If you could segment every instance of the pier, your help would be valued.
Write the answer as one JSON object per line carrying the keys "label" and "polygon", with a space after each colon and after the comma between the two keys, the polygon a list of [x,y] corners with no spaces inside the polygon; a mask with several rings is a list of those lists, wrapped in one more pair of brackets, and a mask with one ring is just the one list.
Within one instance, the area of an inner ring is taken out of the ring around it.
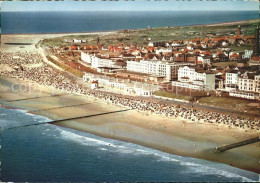
{"label": "pier", "polygon": [[76,120],[79,119],[92,117],[104,115],[109,114],[123,112],[128,111],[133,109],[123,109],[125,110],[120,110],[108,112],[93,114],[92,115],[80,116],[71,118],[67,118],[63,119],[55,120],[47,122],[43,122],[39,123],[31,124],[20,126],[8,128],[6,130],[14,129],[24,127],[34,126],[44,124],[52,124],[56,123],[61,122],[72,120]]}
{"label": "pier", "polygon": [[257,137],[243,141],[231,144],[218,147],[215,148],[215,152],[223,152],[228,150],[231,149],[246,145],[258,142],[260,141],[260,137]]}

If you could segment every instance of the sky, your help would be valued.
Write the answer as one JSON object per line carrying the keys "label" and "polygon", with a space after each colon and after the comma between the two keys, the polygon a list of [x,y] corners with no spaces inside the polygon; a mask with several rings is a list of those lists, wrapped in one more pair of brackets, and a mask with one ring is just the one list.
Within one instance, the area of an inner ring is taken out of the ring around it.
{"label": "sky", "polygon": [[255,1],[176,1],[172,0],[164,1],[149,1],[145,0],[125,1],[122,0],[118,1],[104,1],[99,0],[95,1],[6,1],[2,2],[1,6],[2,12],[11,11],[241,11],[252,10],[259,11],[259,2]]}

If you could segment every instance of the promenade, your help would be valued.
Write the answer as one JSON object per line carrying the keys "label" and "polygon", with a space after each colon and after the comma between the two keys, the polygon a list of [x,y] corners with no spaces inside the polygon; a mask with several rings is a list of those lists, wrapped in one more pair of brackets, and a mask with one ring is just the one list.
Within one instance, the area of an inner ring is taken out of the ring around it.
{"label": "promenade", "polygon": [[36,52],[28,52],[22,53],[18,52],[12,53],[4,52],[0,52],[1,56],[1,64],[0,75],[4,76],[13,77],[27,81],[33,81],[39,84],[47,86],[51,86],[57,89],[71,93],[90,96],[98,98],[113,104],[127,107],[148,113],[153,113],[172,118],[180,117],[191,122],[206,123],[225,125],[229,127],[236,127],[247,130],[259,130],[260,120],[259,118],[251,119],[244,117],[226,114],[219,112],[208,111],[204,108],[199,110],[197,107],[196,109],[191,105],[178,105],[166,102],[162,104],[161,100],[155,100],[150,98],[134,97],[126,96],[102,91],[92,90],[88,87],[90,85],[85,84],[77,78],[72,76],[65,72],[51,67],[44,62],[40,54]]}

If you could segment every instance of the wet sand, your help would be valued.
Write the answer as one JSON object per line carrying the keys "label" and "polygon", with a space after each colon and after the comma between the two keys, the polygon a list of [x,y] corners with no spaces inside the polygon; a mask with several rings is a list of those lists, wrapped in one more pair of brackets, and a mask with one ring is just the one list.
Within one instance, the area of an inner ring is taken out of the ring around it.
{"label": "wet sand", "polygon": [[[104,137],[111,138],[134,143],[149,147],[177,155],[193,157],[220,162],[251,171],[260,173],[259,163],[260,155],[260,143],[257,143],[229,150],[223,153],[215,153],[214,148],[221,145],[233,143],[255,137],[260,134],[252,131],[245,132],[245,130],[234,128],[229,129],[227,126],[194,122],[177,118],[164,117],[154,114],[129,110],[129,111],[103,115],[75,120],[56,123],[58,125],[98,135]],[[102,100],[91,97],[73,94],[69,94],[49,87],[37,85],[34,90],[28,91],[29,83],[12,78],[0,77],[0,96],[2,105],[12,107],[29,110],[34,110],[39,109],[43,111],[33,112],[32,113],[49,117],[51,119],[61,119],[95,114],[126,109],[126,108],[107,103]],[[26,86],[21,90],[15,91],[11,91],[11,87],[13,83],[19,84],[22,83]],[[47,110],[42,109],[46,109],[72,105],[80,104],[79,106],[69,107]],[[32,99],[9,102],[4,102],[10,100],[23,99],[32,97]],[[51,97],[53,94],[62,96]]]}
{"label": "wet sand", "polygon": [[[237,128],[229,128],[224,125],[210,124],[194,122],[177,118],[172,118],[164,117],[154,114],[131,110],[129,111],[103,115],[71,121],[66,121],[55,124],[62,126],[95,134],[104,137],[127,141],[156,149],[178,155],[199,158],[228,164],[243,169],[260,173],[260,167],[259,163],[260,155],[260,142],[253,144],[229,150],[223,153],[216,153],[213,151],[215,147],[248,139],[259,136],[259,132],[247,131]],[[95,114],[112,111],[121,110],[127,108],[116,106],[92,97],[70,94],[55,89],[51,87],[36,85],[37,87],[32,90],[28,90],[29,82],[25,82],[14,78],[0,77],[0,105],[29,110],[42,110],[40,111],[31,113],[42,115],[54,120]],[[17,51],[35,51],[35,45],[42,39],[67,35],[86,34],[88,33],[67,33],[65,34],[36,34],[2,35],[2,41],[1,50],[10,52]],[[20,48],[21,45],[13,45],[3,44],[8,42],[19,43],[33,43],[30,45],[24,45],[24,48]],[[86,104],[84,105],[47,110],[42,109],[54,108],[76,104]],[[38,98],[13,102],[4,102],[10,100],[29,98],[38,97]],[[11,86],[15,83],[22,88],[16,91],[12,91]],[[53,94],[62,94],[62,96],[56,97],[49,97]],[[108,34],[112,32],[104,32],[104,34]],[[229,23],[222,23],[226,25]]]}

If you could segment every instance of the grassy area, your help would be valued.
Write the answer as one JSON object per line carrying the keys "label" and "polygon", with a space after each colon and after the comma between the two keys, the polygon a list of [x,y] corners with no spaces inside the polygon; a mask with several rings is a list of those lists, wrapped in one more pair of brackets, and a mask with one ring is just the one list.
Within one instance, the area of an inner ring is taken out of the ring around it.
{"label": "grassy area", "polygon": [[[148,40],[149,37],[153,41],[165,41],[182,40],[203,37],[209,32],[213,32],[217,34],[234,33],[235,35],[237,28],[238,23],[233,25],[211,26],[201,25],[195,26],[173,27],[163,27],[147,29],[139,29],[135,30],[119,31],[113,34],[105,35],[99,35],[95,34],[87,35],[74,35],[55,38],[48,39],[43,41],[43,44],[47,46],[54,46],[69,45],[74,43],[65,43],[64,40],[67,39],[85,39],[87,42],[83,44],[96,45],[96,41],[98,36],[100,39],[100,44],[110,45],[125,44],[135,44],[141,46],[147,45],[149,41]],[[240,24],[242,29],[243,35],[253,35],[258,20],[252,20],[245,23]],[[238,47],[234,50],[238,51],[245,48]],[[197,33],[189,32],[193,31]]]}
{"label": "grassy area", "polygon": [[67,65],[57,61],[48,56],[47,55],[47,59],[52,62],[59,67],[80,78],[82,78],[84,74],[84,73],[71,67]]}
{"label": "grassy area", "polygon": [[204,97],[198,100],[199,103],[209,105],[217,106],[219,107],[232,109],[242,111],[247,111],[253,113],[257,113],[258,111],[258,109],[247,106],[247,104],[252,103],[252,101],[240,99],[228,97],[218,97],[212,96],[210,97]]}
{"label": "grassy area", "polygon": [[177,94],[164,91],[156,91],[155,90],[154,95],[159,96],[165,97],[169,98],[178,99],[189,101],[191,100],[191,97],[190,96],[186,96]]}
{"label": "grassy area", "polygon": [[242,46],[231,45],[227,47],[231,49],[234,51],[238,52],[242,52],[246,50],[252,50],[253,48],[253,46],[249,44],[245,45],[240,45]]}

